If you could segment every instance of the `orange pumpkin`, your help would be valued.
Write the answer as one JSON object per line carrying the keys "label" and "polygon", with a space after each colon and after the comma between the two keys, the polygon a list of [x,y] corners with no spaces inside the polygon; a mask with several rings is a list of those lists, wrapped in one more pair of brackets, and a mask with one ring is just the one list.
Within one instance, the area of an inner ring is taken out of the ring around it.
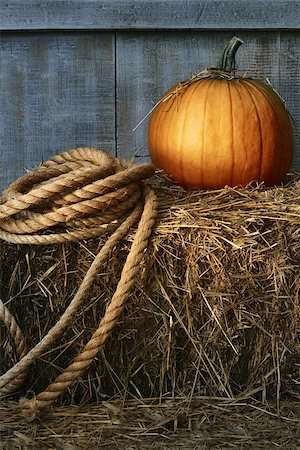
{"label": "orange pumpkin", "polygon": [[259,80],[236,76],[233,71],[235,54],[242,41],[234,36],[225,48],[220,64],[214,69],[208,69],[190,80],[178,84],[169,90],[158,103],[151,116],[148,129],[148,142],[152,162],[156,167],[164,170],[173,180],[186,187],[210,188],[214,189],[228,186],[244,186],[253,181],[263,182],[267,185],[276,185],[282,181],[291,165],[293,154],[293,131],[289,114],[283,102],[271,86]]}

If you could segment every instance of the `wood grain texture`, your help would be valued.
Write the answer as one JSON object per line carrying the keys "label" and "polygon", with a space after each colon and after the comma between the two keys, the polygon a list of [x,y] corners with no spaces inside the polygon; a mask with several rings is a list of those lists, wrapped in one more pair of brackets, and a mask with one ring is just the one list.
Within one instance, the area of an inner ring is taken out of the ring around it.
{"label": "wood grain texture", "polygon": [[111,152],[115,152],[115,78],[114,35],[109,33],[50,33],[28,34],[1,34],[0,41],[0,142],[1,147],[0,160],[0,184],[2,188],[24,173],[24,168],[30,169],[54,154],[66,149],[78,146],[93,146],[105,148]]}
{"label": "wood grain texture", "polygon": [[274,88],[278,90],[279,84],[279,79],[280,75],[279,70],[280,35],[279,32],[272,31],[274,32],[259,31],[255,32],[239,30],[237,33],[244,43],[237,52],[237,69],[242,73],[250,76],[254,75],[271,82]]}
{"label": "wood grain texture", "polygon": [[64,0],[45,1],[26,0],[0,0],[0,30],[77,29],[85,30],[90,29],[108,29],[112,30],[129,29],[214,29],[300,29],[300,4],[298,0],[204,0],[191,0],[183,2],[182,0]]}
{"label": "wood grain texture", "polygon": [[295,136],[295,141],[296,151],[294,157],[294,166],[300,169],[300,33],[287,32],[285,33],[280,33],[279,70],[280,74],[278,90],[280,94],[286,102],[294,124]]}

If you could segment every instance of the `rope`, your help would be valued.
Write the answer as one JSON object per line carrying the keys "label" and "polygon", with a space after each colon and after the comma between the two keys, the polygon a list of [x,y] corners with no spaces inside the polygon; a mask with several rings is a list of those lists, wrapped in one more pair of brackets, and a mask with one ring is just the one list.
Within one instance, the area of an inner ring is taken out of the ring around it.
{"label": "rope", "polygon": [[[3,322],[7,328],[15,344],[17,352],[20,358],[24,357],[28,351],[28,347],[25,339],[21,330],[16,321],[14,317],[10,312],[0,298],[0,318]],[[13,390],[17,389],[19,385],[23,384],[25,380],[26,374],[21,372],[7,385],[4,387],[3,392],[5,394],[9,394]]]}
{"label": "rope", "polygon": [[[20,354],[21,359],[0,378],[0,396],[16,391],[24,381],[30,365],[50,347],[72,321],[79,307],[87,298],[97,275],[114,247],[140,219],[136,234],[125,264],[115,293],[97,329],[83,350],[65,370],[46,390],[30,400],[25,398],[20,400],[24,415],[30,420],[34,420],[47,408],[88,368],[115,326],[133,286],[157,215],[157,200],[155,192],[143,181],[155,172],[151,164],[134,165],[128,161],[114,158],[102,151],[86,148],[67,151],[55,156],[30,173],[20,178],[6,189],[0,201],[0,238],[13,243],[40,244],[48,244],[94,238],[112,232],[89,268],[76,294],[58,321],[37,344],[29,352]],[[3,319],[8,310],[5,306],[0,311],[0,318]],[[10,333],[12,328],[8,326]]]}

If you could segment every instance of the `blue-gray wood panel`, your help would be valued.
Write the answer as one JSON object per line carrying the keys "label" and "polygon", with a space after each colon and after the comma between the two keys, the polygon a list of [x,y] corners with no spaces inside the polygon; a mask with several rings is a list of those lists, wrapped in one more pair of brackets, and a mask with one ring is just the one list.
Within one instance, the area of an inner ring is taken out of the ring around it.
{"label": "blue-gray wood panel", "polygon": [[300,168],[300,29],[300,0],[255,0],[248,2],[237,0],[191,0],[184,2],[177,0],[63,0],[38,2],[34,0],[0,0],[0,30],[10,30],[0,35],[0,188],[57,152],[77,146],[95,146],[124,157],[138,156],[137,161],[148,159],[147,138],[148,118],[133,132],[134,127],[145,117],[159,98],[171,85],[216,62],[228,38],[237,33],[245,42],[238,54],[238,67],[243,71],[263,73],[267,77],[287,103],[295,124],[296,147],[295,167]]}
{"label": "blue-gray wood panel", "polygon": [[235,29],[300,29],[300,5],[299,0],[192,0],[185,1],[179,0],[53,0],[49,1],[25,0],[0,0],[0,29],[6,30],[61,29],[113,29],[117,30],[124,29]]}
{"label": "blue-gray wood panel", "polygon": [[294,160],[294,165],[299,171],[300,167],[300,32],[297,33],[293,32],[280,33],[280,83],[278,87],[278,91],[286,101],[292,118],[294,123],[296,144],[296,150]]}
{"label": "blue-gray wood panel", "polygon": [[47,33],[24,33],[12,34],[8,33],[0,35],[0,165],[1,187],[5,186],[14,179],[24,173],[24,169],[30,169],[57,152],[77,146],[87,146],[103,147],[113,153],[115,149],[115,38],[114,34],[105,32],[73,33],[51,32]]}

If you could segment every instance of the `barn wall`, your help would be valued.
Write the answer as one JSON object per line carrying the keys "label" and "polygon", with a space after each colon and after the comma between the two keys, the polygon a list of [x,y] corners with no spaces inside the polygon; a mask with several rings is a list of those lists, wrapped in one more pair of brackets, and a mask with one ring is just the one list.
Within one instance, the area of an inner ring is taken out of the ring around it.
{"label": "barn wall", "polygon": [[136,161],[148,160],[147,137],[147,118],[134,130],[160,97],[172,84],[216,63],[226,41],[235,34],[245,40],[237,56],[238,69],[261,74],[269,79],[275,88],[286,101],[295,125],[296,151],[293,167],[300,168],[300,1],[269,0],[248,2],[239,0],[171,1],[64,0],[51,2],[0,0],[0,188],[6,187],[13,180],[55,153],[78,146],[89,146],[106,149],[112,154],[123,157],[136,157]]}

